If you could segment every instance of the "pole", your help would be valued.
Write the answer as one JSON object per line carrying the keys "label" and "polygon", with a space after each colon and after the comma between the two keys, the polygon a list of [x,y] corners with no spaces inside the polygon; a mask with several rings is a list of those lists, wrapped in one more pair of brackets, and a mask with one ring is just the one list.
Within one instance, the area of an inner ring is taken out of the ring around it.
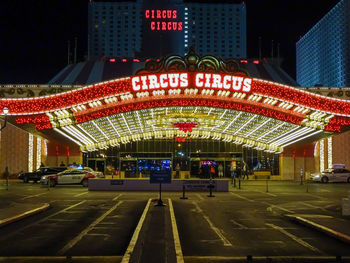
{"label": "pole", "polygon": [[9,186],[8,188],[9,184],[8,179],[8,174],[6,177],[6,190],[9,190]]}
{"label": "pole", "polygon": [[164,206],[163,202],[161,198],[161,185],[162,185],[160,182],[159,187],[159,197],[158,202],[156,206]]}
{"label": "pole", "polygon": [[48,191],[50,191],[50,175],[48,178]]}
{"label": "pole", "polygon": [[239,175],[238,184],[240,190],[241,188],[241,179]]}
{"label": "pole", "polygon": [[308,181],[309,180],[305,179],[306,187],[306,191],[308,194],[309,190],[309,186]]}
{"label": "pole", "polygon": [[268,187],[268,179],[266,179],[266,192],[269,192]]}
{"label": "pole", "polygon": [[183,180],[183,193],[182,197],[179,198],[181,199],[188,199],[185,195],[185,185]]}

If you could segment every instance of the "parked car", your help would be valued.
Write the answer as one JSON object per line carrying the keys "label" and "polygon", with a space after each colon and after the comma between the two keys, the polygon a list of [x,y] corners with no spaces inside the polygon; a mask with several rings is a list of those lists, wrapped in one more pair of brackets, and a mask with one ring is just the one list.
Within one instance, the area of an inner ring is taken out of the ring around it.
{"label": "parked car", "polygon": [[350,171],[346,169],[342,168],[338,169],[330,168],[331,169],[327,169],[321,173],[313,174],[310,175],[310,179],[314,181],[318,181],[323,183],[334,182],[345,182],[350,183]]}
{"label": "parked car", "polygon": [[71,169],[52,175],[47,175],[42,177],[41,179],[41,183],[47,185],[49,181],[51,187],[53,187],[58,184],[81,184],[85,187],[89,186],[88,185],[88,179],[98,177],[98,174],[94,172],[90,172],[86,170],[82,169]]}
{"label": "parked car", "polygon": [[85,170],[91,173],[96,173],[98,178],[105,178],[104,173],[99,171],[96,171],[89,167],[84,167],[83,170]]}
{"label": "parked car", "polygon": [[21,173],[18,175],[18,179],[23,180],[24,183],[28,183],[30,181],[36,182],[40,181],[41,177],[46,175],[55,174],[56,174],[63,171],[67,169],[66,167],[40,167],[40,168],[33,172],[25,172]]}

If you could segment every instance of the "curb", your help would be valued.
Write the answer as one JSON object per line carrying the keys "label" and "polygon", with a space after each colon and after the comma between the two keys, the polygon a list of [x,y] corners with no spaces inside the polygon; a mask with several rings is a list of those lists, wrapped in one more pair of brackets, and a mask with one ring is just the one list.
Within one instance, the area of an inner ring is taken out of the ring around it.
{"label": "curb", "polygon": [[46,203],[45,204],[39,207],[25,212],[18,215],[1,220],[0,221],[0,227],[2,227],[6,225],[20,220],[35,214],[42,212],[46,210],[50,207],[50,204]]}
{"label": "curb", "polygon": [[299,216],[289,215],[284,215],[288,218],[296,221],[306,226],[310,227],[326,234],[332,237],[342,241],[346,243],[350,244],[350,236],[347,235],[321,225],[306,219]]}

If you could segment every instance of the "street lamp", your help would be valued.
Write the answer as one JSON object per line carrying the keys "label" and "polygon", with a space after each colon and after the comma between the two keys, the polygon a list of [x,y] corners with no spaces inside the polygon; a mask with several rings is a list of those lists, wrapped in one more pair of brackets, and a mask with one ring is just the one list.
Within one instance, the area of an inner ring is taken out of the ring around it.
{"label": "street lamp", "polygon": [[1,128],[0,126],[0,131],[6,127],[7,119],[7,115],[9,111],[10,110],[6,107],[3,108],[3,113],[5,117],[4,118],[4,124]]}

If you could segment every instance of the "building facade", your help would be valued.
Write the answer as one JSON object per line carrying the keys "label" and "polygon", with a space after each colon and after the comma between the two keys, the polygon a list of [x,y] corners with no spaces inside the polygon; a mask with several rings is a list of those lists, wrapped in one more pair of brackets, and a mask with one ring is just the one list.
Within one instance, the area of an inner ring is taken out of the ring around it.
{"label": "building facade", "polygon": [[246,58],[246,5],[240,1],[216,1],[211,3],[192,0],[185,1],[181,0],[164,1],[138,0],[134,1],[91,1],[89,5],[88,26],[89,59],[98,59],[102,57],[133,58],[143,59],[160,57],[170,54],[184,54],[188,52],[190,46],[194,46],[201,54],[213,54],[226,58]]}
{"label": "building facade", "polygon": [[297,81],[301,86],[308,87],[318,85],[330,87],[346,87],[350,86],[350,41],[349,43],[350,35],[349,29],[350,27],[350,21],[349,17],[350,9],[350,0],[342,0],[332,9],[311,29],[298,41],[296,47]]}

